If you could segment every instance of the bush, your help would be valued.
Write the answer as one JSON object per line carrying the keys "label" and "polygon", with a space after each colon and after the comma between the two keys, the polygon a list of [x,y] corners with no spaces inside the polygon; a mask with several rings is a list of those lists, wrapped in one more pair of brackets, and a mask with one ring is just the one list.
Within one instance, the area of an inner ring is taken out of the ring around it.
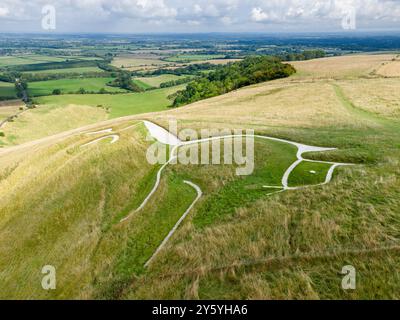
{"label": "bush", "polygon": [[61,90],[59,89],[54,89],[52,93],[54,95],[60,95],[61,94]]}

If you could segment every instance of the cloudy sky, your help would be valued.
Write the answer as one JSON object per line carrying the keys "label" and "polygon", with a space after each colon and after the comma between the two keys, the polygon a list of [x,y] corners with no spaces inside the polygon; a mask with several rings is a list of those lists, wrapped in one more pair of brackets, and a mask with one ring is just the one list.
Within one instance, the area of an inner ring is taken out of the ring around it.
{"label": "cloudy sky", "polygon": [[[393,30],[400,30],[400,0],[207,0],[29,0],[0,0],[0,32],[96,32],[135,33],[158,32],[283,32],[302,31],[306,32],[319,31],[343,31],[343,17],[356,17],[356,29],[362,31]],[[42,26],[44,17],[50,12],[45,5],[51,5],[55,8],[56,18],[56,30],[44,30]],[[350,20],[346,19],[345,25],[349,25]]]}

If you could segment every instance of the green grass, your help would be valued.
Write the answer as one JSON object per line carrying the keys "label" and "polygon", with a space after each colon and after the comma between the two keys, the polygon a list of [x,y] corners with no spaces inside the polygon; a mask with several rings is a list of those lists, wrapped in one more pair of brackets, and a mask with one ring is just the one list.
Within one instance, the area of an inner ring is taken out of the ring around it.
{"label": "green grass", "polygon": [[323,183],[325,181],[326,177],[328,171],[331,166],[330,164],[309,162],[310,161],[303,161],[294,169],[289,177],[288,183],[290,187],[304,186]]}
{"label": "green grass", "polygon": [[112,78],[83,78],[81,79],[63,79],[43,81],[31,82],[28,85],[28,92],[30,96],[42,96],[51,95],[54,89],[60,89],[62,94],[73,93],[77,92],[81,88],[82,88],[89,92],[97,92],[103,88],[110,92],[126,92],[126,90],[116,87],[111,87],[106,84],[114,79]]}
{"label": "green grass", "polygon": [[11,66],[30,64],[34,64],[48,62],[61,62],[66,60],[66,58],[60,57],[49,56],[39,55],[17,55],[15,56],[0,56],[0,67]]}
{"label": "green grass", "polygon": [[[196,210],[197,212],[193,220],[195,227],[202,228],[213,225],[232,219],[237,209],[248,205],[260,199],[268,197],[272,193],[280,189],[270,188],[264,188],[264,186],[281,186],[281,180],[283,175],[286,170],[296,159],[296,148],[288,144],[266,140],[256,139],[255,144],[255,164],[254,171],[251,175],[236,177],[233,170],[236,166],[225,165],[217,166],[211,169],[209,165],[201,166],[180,166],[174,170],[175,174],[179,174],[183,178],[195,181],[201,186],[205,193],[204,198]],[[217,188],[210,188],[210,175],[213,181],[221,181]]]}
{"label": "green grass", "polygon": [[114,118],[122,116],[142,113],[166,110],[171,105],[171,101],[167,97],[174,92],[181,90],[185,86],[178,86],[169,88],[153,90],[140,93],[135,93],[111,95],[107,94],[97,94],[83,95],[77,94],[73,95],[51,96],[40,97],[34,100],[39,104],[65,106],[69,104],[86,105],[94,106],[101,105],[112,108],[111,109],[110,117]]}
{"label": "green grass", "polygon": [[152,88],[152,86],[138,79],[134,79],[133,82],[141,88],[145,90],[151,88]]}
{"label": "green grass", "polygon": [[129,223],[129,236],[126,240],[126,246],[121,250],[113,264],[113,279],[97,283],[97,297],[103,299],[115,299],[120,298],[121,292],[128,287],[133,279],[145,272],[144,265],[164,239],[185,211],[190,205],[196,197],[196,193],[194,189],[184,183],[181,179],[172,176],[167,179],[163,192],[157,196],[157,205],[146,209],[139,213],[134,215]]}
{"label": "green grass", "polygon": [[0,81],[0,100],[2,99],[11,98],[11,99],[16,97],[16,93],[15,86],[13,83],[4,82]]}

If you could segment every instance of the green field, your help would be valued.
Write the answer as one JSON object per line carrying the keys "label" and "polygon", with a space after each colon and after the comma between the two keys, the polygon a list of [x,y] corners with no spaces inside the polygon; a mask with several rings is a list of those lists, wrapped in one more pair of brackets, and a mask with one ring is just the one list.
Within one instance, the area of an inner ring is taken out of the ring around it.
{"label": "green field", "polygon": [[171,101],[167,97],[173,93],[184,88],[183,86],[170,87],[172,88],[158,89],[140,93],[116,94],[117,95],[101,94],[82,95],[78,94],[55,96],[46,96],[35,99],[38,104],[53,105],[57,105],[64,106],[69,104],[86,105],[94,106],[101,105],[111,108],[110,116],[113,118],[128,115],[165,110],[171,105]]}
{"label": "green field", "polygon": [[39,55],[18,55],[16,56],[0,56],[0,67],[11,66],[30,64],[35,64],[49,62],[62,62],[66,60],[66,58],[62,57],[49,56]]}
{"label": "green field", "polygon": [[151,88],[153,87],[147,83],[144,82],[138,79],[133,79],[133,82],[141,88],[145,90]]}
{"label": "green field", "polygon": [[37,71],[31,72],[33,71],[26,71],[22,73],[37,74],[54,74],[73,73],[77,73],[82,74],[86,73],[99,72],[104,72],[103,70],[97,67],[79,67],[75,68],[71,68],[57,69],[43,70]]}
{"label": "green field", "polygon": [[0,81],[0,100],[8,98],[15,98],[16,96],[15,85],[12,83],[4,82]]}
{"label": "green field", "polygon": [[26,55],[1,56],[0,57],[0,68],[3,67],[16,66],[45,63],[54,62],[77,61],[83,61],[100,60],[96,57],[72,56],[51,56],[35,54],[28,54]]}
{"label": "green field", "polygon": [[42,96],[51,95],[54,89],[60,89],[62,94],[75,93],[82,88],[89,92],[98,92],[103,88],[110,92],[126,92],[126,90],[116,87],[107,86],[107,83],[113,81],[113,78],[82,78],[80,79],[63,79],[43,81],[30,82],[28,86],[28,92],[30,96]]}

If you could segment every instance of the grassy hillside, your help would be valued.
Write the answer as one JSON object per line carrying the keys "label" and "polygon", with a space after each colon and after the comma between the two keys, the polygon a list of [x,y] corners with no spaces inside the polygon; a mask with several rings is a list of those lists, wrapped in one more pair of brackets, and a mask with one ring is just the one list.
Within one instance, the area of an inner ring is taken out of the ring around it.
{"label": "grassy hillside", "polygon": [[[1,130],[5,136],[0,137],[0,146],[6,146],[15,145],[52,135],[56,133],[79,127],[87,124],[94,123],[107,119],[109,115],[105,109],[87,106],[71,105],[60,107],[55,105],[42,107],[26,111],[20,115],[11,122],[6,123]],[[1,106],[0,113],[1,115]]]}
{"label": "grassy hillside", "polygon": [[[139,93],[119,94],[73,94],[45,96],[35,98],[35,103],[39,104],[38,108],[26,111],[11,122],[7,123],[0,131],[5,135],[0,137],[0,147],[15,145],[59,133],[63,131],[76,128],[103,120],[111,118],[157,111],[167,110],[171,103],[168,96],[185,86],[177,86],[169,88],[153,90]],[[0,110],[0,120],[2,114],[10,116],[9,109]],[[44,90],[48,90],[47,86]]]}
{"label": "grassy hillside", "polygon": [[[337,169],[330,184],[277,193],[263,186],[278,183],[284,170],[295,158],[295,149],[288,144],[255,140],[255,170],[252,176],[237,177],[230,165],[187,166],[179,165],[168,166],[162,176],[160,187],[143,210],[132,214],[129,220],[119,224],[120,219],[133,212],[151,189],[159,166],[148,164],[145,157],[148,143],[144,126],[136,123],[143,115],[118,118],[22,146],[0,149],[0,242],[1,297],[27,298],[198,299],[334,299],[400,298],[400,279],[398,266],[400,262],[400,171],[399,161],[400,121],[393,91],[397,79],[387,80],[369,73],[377,64],[360,55],[359,65],[348,66],[348,57],[328,59],[327,67],[314,70],[312,76],[305,75],[316,62],[311,60],[300,68],[300,76],[259,84],[180,108],[145,115],[146,119],[152,120],[166,127],[170,118],[176,118],[180,128],[253,128],[258,133],[318,146],[337,147],[335,151],[306,154],[307,158],[352,163],[357,165]],[[179,228],[146,270],[143,265],[196,195],[184,180],[192,181],[202,189],[203,195]],[[291,185],[307,185],[317,183],[325,176],[326,166],[303,162],[288,180]],[[44,292],[40,286],[42,265],[53,264],[57,271],[57,290]],[[351,264],[357,270],[357,290],[342,291],[342,267]],[[85,143],[107,134],[88,135],[84,133],[109,128],[121,138],[113,145],[106,140],[84,147]],[[377,107],[367,104],[366,86]],[[342,74],[329,75],[331,70],[347,70]]]}
{"label": "grassy hillside", "polygon": [[182,86],[168,88],[155,90],[141,93],[134,93],[113,95],[101,94],[79,95],[73,95],[51,96],[41,97],[35,100],[41,105],[55,105],[64,106],[69,104],[86,105],[94,106],[101,105],[106,106],[111,108],[110,116],[113,118],[128,115],[149,112],[165,110],[171,105],[171,101],[167,97],[174,92],[183,88]]}
{"label": "grassy hillside", "polygon": [[[5,119],[12,115],[13,115],[20,111],[20,108],[24,108],[24,104],[21,101],[17,100],[9,100],[7,101],[1,101],[0,104],[0,122]],[[1,132],[1,128],[0,130]]]}

